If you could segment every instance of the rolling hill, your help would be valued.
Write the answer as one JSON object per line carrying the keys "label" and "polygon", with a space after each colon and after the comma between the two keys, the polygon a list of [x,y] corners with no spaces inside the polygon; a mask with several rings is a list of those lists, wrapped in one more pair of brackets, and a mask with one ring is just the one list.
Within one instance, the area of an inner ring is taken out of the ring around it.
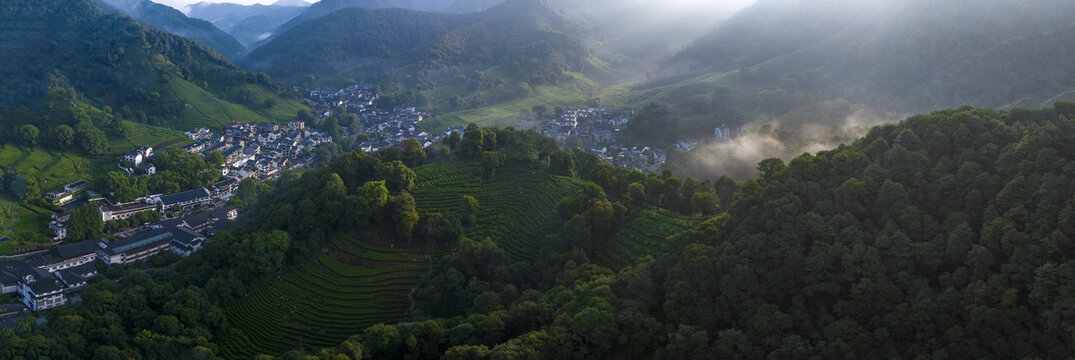
{"label": "rolling hill", "polygon": [[178,10],[165,5],[155,3],[149,0],[102,0],[103,2],[116,8],[143,23],[163,31],[189,38],[203,45],[208,46],[227,58],[233,60],[242,56],[246,51],[245,47],[234,38],[209,22],[188,17]]}
{"label": "rolling hill", "polygon": [[239,121],[283,122],[293,118],[299,109],[305,108],[298,94],[274,82],[266,76],[241,71],[214,50],[187,39],[143,26],[130,17],[106,10],[89,0],[62,1],[58,0],[36,1],[19,0],[6,3],[0,10],[0,49],[6,55],[0,58],[0,108],[26,107],[32,111],[43,112],[52,107],[45,101],[52,82],[68,84],[96,107],[109,107],[125,119],[180,129]]}

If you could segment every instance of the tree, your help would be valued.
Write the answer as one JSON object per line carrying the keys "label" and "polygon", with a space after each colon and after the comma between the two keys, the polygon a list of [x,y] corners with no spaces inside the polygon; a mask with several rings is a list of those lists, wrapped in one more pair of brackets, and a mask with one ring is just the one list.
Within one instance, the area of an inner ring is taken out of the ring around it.
{"label": "tree", "polygon": [[465,160],[475,161],[480,159],[485,147],[485,134],[483,130],[472,122],[467,128],[459,145],[459,155]]}
{"label": "tree", "polygon": [[93,203],[89,203],[79,208],[72,212],[68,221],[68,238],[74,241],[96,240],[104,232],[104,224],[99,207]]}
{"label": "tree", "polygon": [[408,191],[413,188],[416,175],[413,170],[409,168],[400,161],[392,161],[394,162],[384,163],[379,166],[377,170],[377,177],[383,179],[388,190],[392,193],[399,193]]}
{"label": "tree", "polygon": [[39,133],[39,129],[33,125],[28,124],[19,127],[15,129],[15,135],[18,140],[23,144],[29,146],[33,146],[37,144]]}
{"label": "tree", "polygon": [[409,167],[417,167],[426,164],[427,159],[427,155],[418,139],[410,138],[403,142],[400,146],[402,149],[402,159],[400,159],[403,163]]}
{"label": "tree", "polygon": [[215,167],[221,166],[226,162],[222,154],[219,150],[214,150],[205,154],[205,159],[206,163]]}
{"label": "tree", "polygon": [[787,167],[781,159],[773,158],[762,160],[758,165],[757,169],[760,174],[762,179],[769,180],[774,179]]}
{"label": "tree", "polygon": [[392,196],[390,200],[393,210],[392,214],[397,222],[397,235],[402,239],[410,239],[413,235],[413,231],[415,227],[420,219],[415,204],[414,198],[408,192],[404,192],[397,196]]}
{"label": "tree", "polygon": [[461,345],[459,346],[455,346],[448,349],[441,358],[443,360],[479,360],[488,359],[491,354],[491,350],[485,345]]}
{"label": "tree", "polygon": [[476,222],[476,217],[479,205],[477,200],[473,197],[469,195],[465,195],[461,198],[460,205],[460,214],[463,224],[467,226],[473,226]]}
{"label": "tree", "polygon": [[359,225],[365,226],[372,222],[376,215],[381,213],[381,212],[388,202],[389,196],[389,191],[385,185],[385,181],[374,181],[368,182],[357,189],[351,199],[351,212],[354,219]]}
{"label": "tree", "polygon": [[499,167],[503,165],[503,158],[499,152],[491,151],[486,151],[483,155],[481,161],[482,168],[484,177],[491,178],[495,177],[496,171]]}
{"label": "tree", "polygon": [[87,121],[78,123],[75,128],[75,132],[77,135],[77,141],[81,149],[85,152],[92,155],[98,155],[108,151],[108,139],[104,132],[95,127]]}
{"label": "tree", "polygon": [[75,136],[74,129],[66,125],[60,125],[50,129],[49,134],[50,142],[58,149],[62,151],[70,150],[74,144]]}
{"label": "tree", "polygon": [[452,131],[450,135],[444,139],[445,144],[452,150],[456,150],[461,142],[461,137],[460,133],[456,131]]}
{"label": "tree", "polygon": [[718,195],[715,192],[708,191],[704,192],[696,192],[691,199],[691,205],[694,212],[700,213],[705,216],[710,216],[715,214],[719,211],[720,205],[720,200]]}
{"label": "tree", "polygon": [[636,182],[628,185],[626,196],[626,202],[636,208],[641,208],[645,206],[646,202],[646,191],[645,187],[641,184]]}

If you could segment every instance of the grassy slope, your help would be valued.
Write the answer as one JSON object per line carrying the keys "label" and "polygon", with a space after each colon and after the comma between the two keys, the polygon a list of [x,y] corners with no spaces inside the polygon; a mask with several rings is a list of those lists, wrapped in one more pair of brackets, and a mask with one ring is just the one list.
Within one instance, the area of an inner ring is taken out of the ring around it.
{"label": "grassy slope", "polygon": [[[268,109],[259,104],[249,108],[232,103],[217,96],[181,78],[169,76],[165,90],[170,92],[190,105],[183,112],[179,123],[172,126],[178,129],[187,130],[202,127],[219,127],[231,122],[258,122],[285,123],[294,119],[298,111],[305,108],[299,101],[282,99],[271,92],[262,85],[244,85],[243,87],[254,92],[260,102],[270,98],[276,101],[274,107]],[[235,87],[232,92],[239,92],[241,87]]]}
{"label": "grassy slope", "polygon": [[[572,80],[554,86],[546,85],[533,87],[532,96],[485,107],[441,114],[427,122],[422,122],[423,129],[437,131],[442,130],[450,126],[477,123],[483,126],[512,126],[518,122],[520,112],[530,113],[535,105],[546,105],[550,112],[555,106],[572,107],[582,107],[590,96],[596,96],[602,89],[601,85],[579,73],[572,73]],[[442,87],[426,91],[425,94],[439,107],[447,108],[448,99],[458,94],[464,96],[469,94],[464,85],[453,85],[455,86]],[[481,93],[482,97],[496,94]]]}

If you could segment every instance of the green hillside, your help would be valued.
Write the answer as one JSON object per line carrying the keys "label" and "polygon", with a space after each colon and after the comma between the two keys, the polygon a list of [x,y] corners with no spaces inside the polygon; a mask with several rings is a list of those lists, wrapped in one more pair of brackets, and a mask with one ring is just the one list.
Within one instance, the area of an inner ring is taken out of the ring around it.
{"label": "green hillside", "polygon": [[[196,124],[219,123],[228,120],[217,116],[226,112],[231,118],[282,122],[294,117],[298,109],[303,108],[300,95],[264,76],[241,71],[214,51],[187,39],[142,26],[128,16],[104,10],[91,0],[61,1],[57,0],[37,1],[16,0],[5,4],[0,13],[0,50],[9,55],[0,59],[0,108],[13,109],[23,105],[38,113],[51,109],[46,101],[51,87],[58,83],[72,87],[97,108],[111,107],[120,117],[137,122],[186,130]],[[280,109],[266,109],[267,102],[276,104]],[[204,113],[200,117],[191,113]]]}

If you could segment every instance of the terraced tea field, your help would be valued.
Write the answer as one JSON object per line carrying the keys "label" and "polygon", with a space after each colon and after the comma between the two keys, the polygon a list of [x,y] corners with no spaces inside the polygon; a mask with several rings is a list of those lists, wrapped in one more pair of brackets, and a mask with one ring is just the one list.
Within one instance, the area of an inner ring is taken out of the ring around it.
{"label": "terraced tea field", "polygon": [[557,204],[563,197],[572,195],[580,189],[583,183],[580,179],[556,176],[541,172],[509,168],[499,169],[493,179],[484,179],[475,175],[477,168],[456,163],[436,163],[415,169],[417,177],[414,195],[419,213],[458,213],[461,196],[470,195],[478,199],[479,207],[476,225],[464,234],[473,239],[490,238],[512,256],[521,259],[533,259],[540,248],[540,243],[548,233],[558,232]]}
{"label": "terraced tea field", "polygon": [[698,218],[685,216],[663,209],[649,209],[640,212],[630,217],[623,228],[619,230],[613,238],[608,241],[605,250],[598,255],[597,261],[603,265],[618,269],[631,264],[636,260],[660,250],[667,238],[687,230],[696,225],[701,220]]}
{"label": "terraced tea field", "polygon": [[221,351],[230,358],[265,353],[279,354],[295,348],[334,346],[372,324],[400,322],[411,305],[408,296],[428,270],[434,252],[426,249],[392,249],[372,245],[350,236],[338,235],[324,244],[325,251],[315,261],[292,267],[271,279],[226,312],[234,330],[221,341]]}

